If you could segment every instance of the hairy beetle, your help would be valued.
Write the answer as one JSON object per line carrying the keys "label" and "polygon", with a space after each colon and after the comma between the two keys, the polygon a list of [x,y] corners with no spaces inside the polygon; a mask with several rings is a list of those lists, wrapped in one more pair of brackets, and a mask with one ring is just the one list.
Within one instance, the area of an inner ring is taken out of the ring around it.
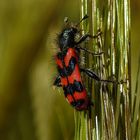
{"label": "hairy beetle", "polygon": [[64,94],[67,100],[75,109],[80,111],[85,110],[87,110],[90,105],[92,104],[89,98],[81,77],[81,72],[83,72],[85,73],[92,78],[93,78],[98,81],[101,81],[101,79],[93,72],[88,69],[86,69],[80,68],[79,61],[79,54],[80,50],[82,50],[92,54],[99,55],[102,53],[102,51],[100,54],[96,54],[84,48],[79,45],[89,37],[91,38],[95,38],[101,34],[101,32],[99,32],[94,36],[93,36],[89,34],[82,35],[78,42],[75,39],[76,35],[80,32],[77,26],[81,23],[80,22],[87,18],[89,17],[86,14],[79,23],[76,25],[75,26],[67,24],[67,25],[58,36],[58,41],[59,51],[56,55],[55,59],[57,67],[58,72],[59,74],[53,83],[55,86],[62,87],[64,91]]}

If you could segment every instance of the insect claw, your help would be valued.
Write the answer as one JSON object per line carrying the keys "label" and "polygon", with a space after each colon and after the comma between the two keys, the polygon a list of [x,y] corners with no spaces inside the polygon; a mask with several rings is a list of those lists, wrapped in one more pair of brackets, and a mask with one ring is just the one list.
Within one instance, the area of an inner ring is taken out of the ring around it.
{"label": "insect claw", "polygon": [[117,83],[121,84],[125,84],[124,83],[126,84],[128,79],[124,80],[126,81],[120,80],[121,81]]}

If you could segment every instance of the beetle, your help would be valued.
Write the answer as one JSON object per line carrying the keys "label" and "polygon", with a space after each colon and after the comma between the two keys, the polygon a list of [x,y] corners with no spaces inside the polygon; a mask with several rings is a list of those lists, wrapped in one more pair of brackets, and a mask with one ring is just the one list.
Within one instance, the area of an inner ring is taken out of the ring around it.
{"label": "beetle", "polygon": [[86,14],[80,21],[77,25],[73,26],[75,25],[67,24],[66,26],[61,32],[58,36],[57,40],[58,42],[59,52],[56,54],[55,59],[57,67],[58,75],[55,80],[53,84],[54,85],[63,88],[65,97],[69,103],[70,104],[78,111],[87,110],[92,103],[87,93],[86,89],[82,80],[81,73],[82,72],[86,73],[88,76],[98,81],[102,81],[101,80],[97,74],[92,71],[88,69],[81,68],[79,64],[79,56],[80,50],[81,50],[85,51],[94,55],[99,55],[103,53],[96,54],[87,49],[80,46],[81,43],[85,41],[88,37],[91,38],[96,38],[101,34],[100,30],[95,36],[89,35],[91,34],[86,34],[82,36],[81,37],[78,41],[75,40],[76,36],[80,31],[77,26],[84,20],[88,18],[88,17]]}

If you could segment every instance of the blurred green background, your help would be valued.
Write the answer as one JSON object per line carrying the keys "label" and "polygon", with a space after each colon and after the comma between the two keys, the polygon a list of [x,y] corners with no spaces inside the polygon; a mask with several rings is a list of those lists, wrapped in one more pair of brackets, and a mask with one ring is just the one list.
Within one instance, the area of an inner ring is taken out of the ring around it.
{"label": "blurred green background", "polygon": [[[74,136],[74,125],[73,108],[71,108],[64,98],[62,92],[57,89],[53,89],[52,83],[56,74],[55,65],[53,58],[56,50],[56,38],[63,24],[64,17],[67,16],[73,21],[78,21],[80,13],[79,14],[80,8],[79,1],[71,0],[67,1],[63,0],[57,1],[59,0],[15,0],[11,1],[5,0],[1,0],[0,3],[0,140],[64,140],[72,140]],[[131,39],[132,73],[132,93],[134,92],[135,82],[137,71],[138,61],[138,57],[140,54],[139,40],[140,10],[140,2],[136,0],[131,1],[131,22],[132,28],[131,33],[132,41]]]}

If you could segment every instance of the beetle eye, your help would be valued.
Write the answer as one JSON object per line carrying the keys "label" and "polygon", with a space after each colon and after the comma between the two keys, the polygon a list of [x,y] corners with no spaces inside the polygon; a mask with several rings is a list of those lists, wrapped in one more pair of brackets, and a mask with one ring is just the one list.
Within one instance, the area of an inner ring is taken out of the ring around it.
{"label": "beetle eye", "polygon": [[66,40],[68,37],[68,33],[66,32],[64,32],[63,35]]}

